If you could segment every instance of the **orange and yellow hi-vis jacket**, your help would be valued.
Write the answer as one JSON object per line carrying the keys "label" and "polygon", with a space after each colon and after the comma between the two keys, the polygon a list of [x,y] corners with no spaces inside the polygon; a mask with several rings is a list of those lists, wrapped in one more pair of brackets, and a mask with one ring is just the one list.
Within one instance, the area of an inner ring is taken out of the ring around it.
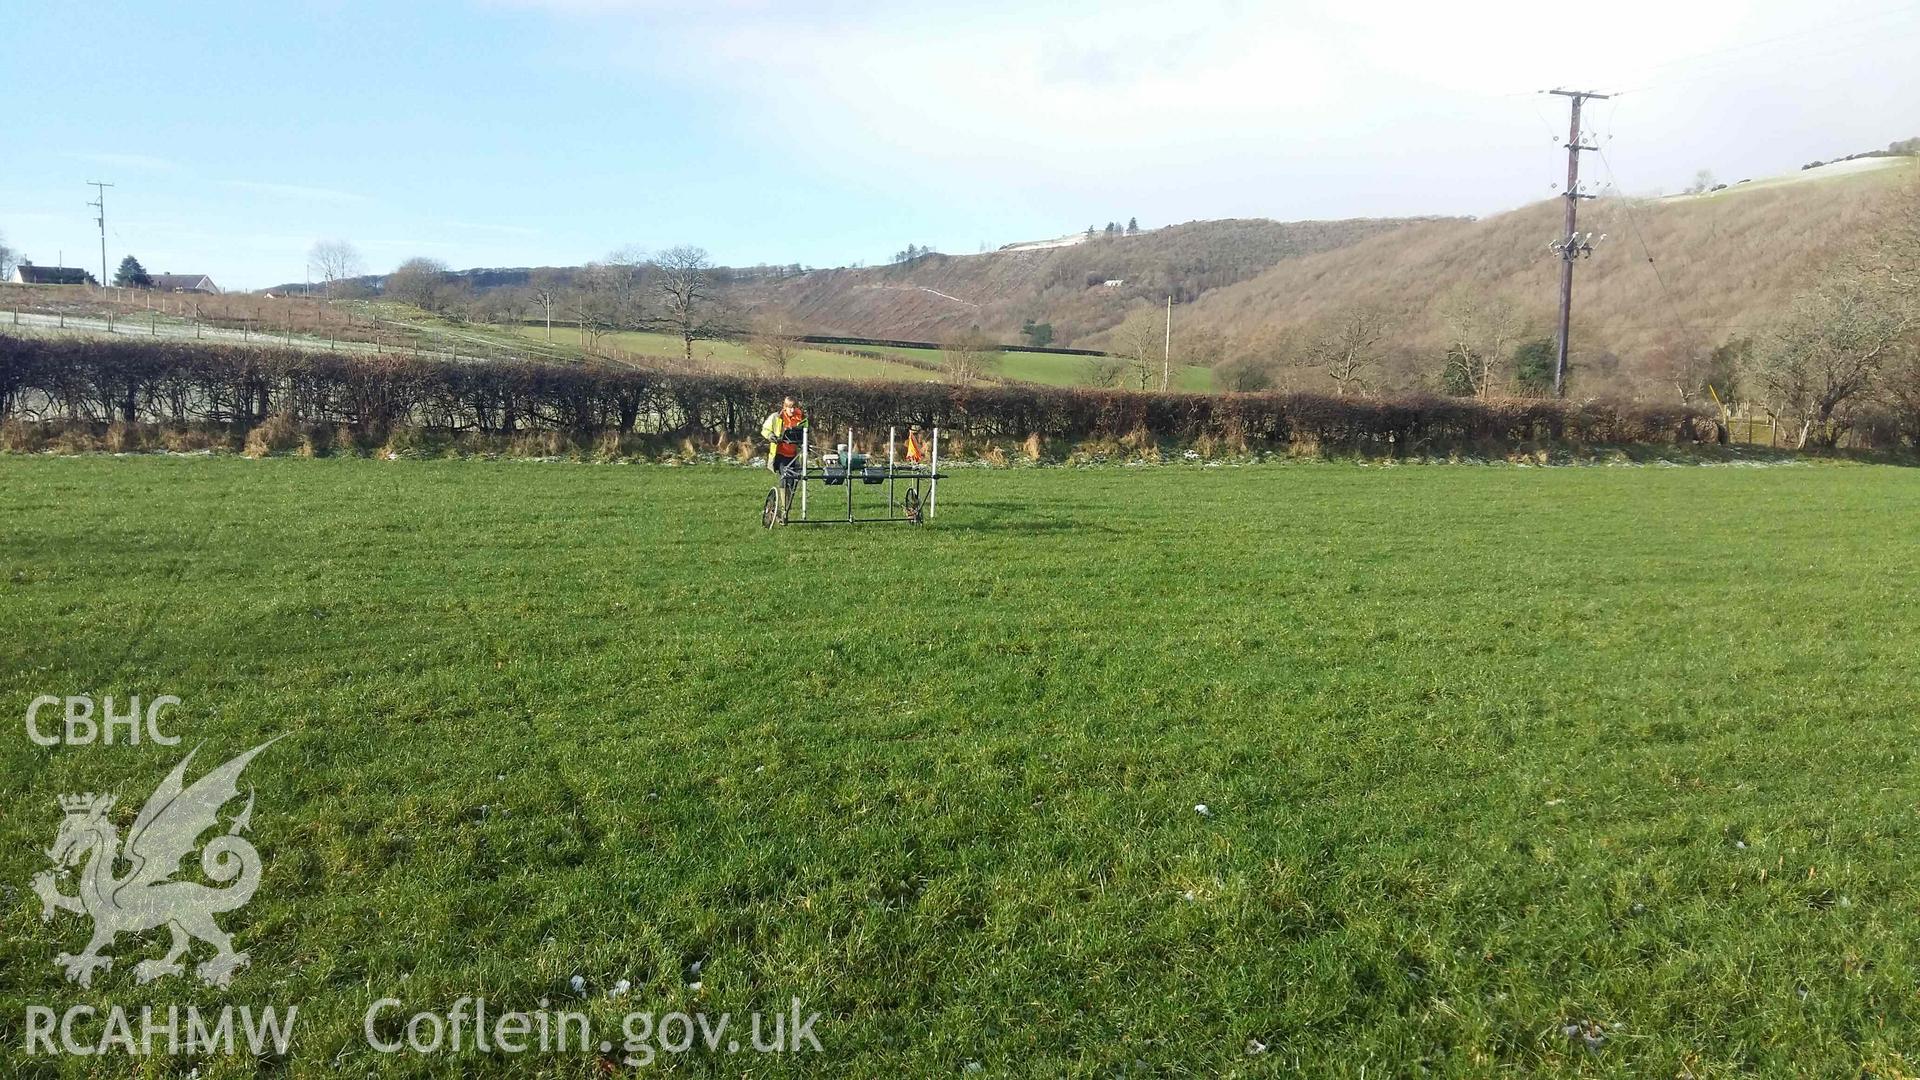
{"label": "orange and yellow hi-vis jacket", "polygon": [[797,443],[785,441],[783,437],[786,431],[793,428],[806,428],[808,421],[803,409],[796,407],[791,410],[781,409],[769,415],[763,423],[761,431],[764,438],[770,442],[776,444],[776,453],[782,456],[791,456],[798,453],[799,447]]}

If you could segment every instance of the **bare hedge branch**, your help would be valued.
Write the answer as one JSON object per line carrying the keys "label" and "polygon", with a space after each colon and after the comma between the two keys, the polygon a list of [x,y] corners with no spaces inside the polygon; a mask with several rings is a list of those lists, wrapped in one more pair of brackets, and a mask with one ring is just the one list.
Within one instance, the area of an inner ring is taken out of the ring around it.
{"label": "bare hedge branch", "polygon": [[613,366],[501,362],[463,363],[399,356],[364,356],[180,342],[144,342],[62,337],[0,336],[0,420],[229,426],[244,431],[276,415],[302,424],[345,425],[373,435],[401,425],[434,432],[510,434],[545,430],[586,438],[612,432],[752,436],[762,418],[788,393],[805,402],[820,428],[876,430],[913,423],[984,437],[1090,440],[1142,435],[1179,444],[1205,437],[1274,444],[1308,441],[1325,448],[1390,454],[1437,446],[1561,440],[1602,444],[1707,442],[1716,434],[1711,414],[1695,406],[1417,397],[1390,399],[1305,393],[1167,394],[1108,389],[758,378]]}

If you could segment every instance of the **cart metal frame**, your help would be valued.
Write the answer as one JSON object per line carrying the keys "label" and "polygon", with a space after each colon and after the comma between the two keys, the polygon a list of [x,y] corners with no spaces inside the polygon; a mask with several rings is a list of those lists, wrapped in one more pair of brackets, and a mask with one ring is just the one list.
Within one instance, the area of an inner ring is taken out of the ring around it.
{"label": "cart metal frame", "polygon": [[[939,427],[931,428],[930,457],[926,466],[900,466],[896,456],[897,426],[889,427],[886,469],[880,482],[887,488],[887,516],[859,516],[853,491],[856,487],[875,486],[866,480],[864,470],[852,470],[843,462],[840,471],[829,480],[829,472],[823,467],[816,469],[811,465],[810,429],[802,429],[798,472],[795,476],[799,514],[775,522],[783,525],[885,523],[926,523],[936,515],[938,480],[948,476],[939,471]],[[845,516],[809,517],[808,480],[818,480],[824,485],[837,482],[846,488]],[[910,482],[916,499],[922,481],[928,486],[917,520],[906,513],[898,486],[903,482]],[[855,430],[849,426],[845,444],[851,457],[855,443]],[[777,476],[776,487],[783,481]]]}

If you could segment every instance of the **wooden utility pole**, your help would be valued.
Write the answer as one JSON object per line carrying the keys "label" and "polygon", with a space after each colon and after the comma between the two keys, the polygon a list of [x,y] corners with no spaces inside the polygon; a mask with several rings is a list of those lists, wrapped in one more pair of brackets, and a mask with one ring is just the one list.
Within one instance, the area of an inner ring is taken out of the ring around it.
{"label": "wooden utility pole", "polygon": [[541,289],[534,294],[534,302],[542,307],[545,318],[545,341],[551,343],[551,309],[556,299],[552,289]]}
{"label": "wooden utility pole", "polygon": [[1564,396],[1569,344],[1574,259],[1585,256],[1590,258],[1592,250],[1590,238],[1582,238],[1576,229],[1578,203],[1581,199],[1595,197],[1580,193],[1578,176],[1581,151],[1598,149],[1584,143],[1580,124],[1583,102],[1587,99],[1605,100],[1611,96],[1595,92],[1556,89],[1548,93],[1570,98],[1570,125],[1567,145],[1568,157],[1566,186],[1563,194],[1566,201],[1564,237],[1550,245],[1562,258],[1556,356],[1553,385],[1556,398]]}
{"label": "wooden utility pole", "polygon": [[98,283],[100,288],[105,288],[108,282],[107,271],[107,252],[104,222],[104,189],[115,184],[89,180],[88,185],[96,187],[97,196],[96,200],[87,204],[98,211],[96,222],[99,229],[101,257],[101,275]]}

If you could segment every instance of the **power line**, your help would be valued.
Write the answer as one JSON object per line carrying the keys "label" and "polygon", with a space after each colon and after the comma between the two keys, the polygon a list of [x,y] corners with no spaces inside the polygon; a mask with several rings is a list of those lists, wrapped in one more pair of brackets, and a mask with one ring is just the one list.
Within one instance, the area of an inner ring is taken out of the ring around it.
{"label": "power line", "polygon": [[[1920,9],[1909,6],[1828,21],[1819,25],[1776,36],[1731,44],[1719,48],[1650,63],[1645,68],[1655,74],[1664,69],[1685,68],[1708,71],[1768,59],[1764,56],[1728,56],[1735,53],[1789,43],[1801,46],[1792,52],[1796,65],[1807,59],[1854,53],[1864,41],[1880,42],[1901,40],[1920,32],[1920,27],[1903,27],[1904,21],[1920,13]],[[1614,97],[1652,89],[1700,81],[1699,77],[1689,76],[1676,80],[1661,75],[1649,83],[1610,91]],[[1472,95],[1487,100],[1504,100],[1523,97],[1533,98],[1547,91],[1528,90],[1486,93]],[[1860,25],[1877,20],[1891,20],[1880,27]],[[1837,30],[1844,31],[1839,37],[1821,41]],[[1808,52],[1804,47],[1810,40],[1817,51]]]}
{"label": "power line", "polygon": [[1867,45],[1906,40],[1920,33],[1920,27],[1900,28],[1865,28],[1843,38],[1813,43],[1812,47],[1793,49],[1790,66],[1782,63],[1782,59],[1762,53],[1728,57],[1703,64],[1692,64],[1663,76],[1656,69],[1652,81],[1617,91],[1621,94],[1639,94],[1658,89],[1668,89],[1724,79],[1727,72],[1762,65],[1771,65],[1790,75],[1793,88],[1802,91],[1824,83],[1808,83],[1803,73],[1808,62],[1839,57],[1857,59],[1860,50]]}
{"label": "power line", "polygon": [[[1804,44],[1808,39],[1823,36],[1837,30],[1894,16],[1895,24],[1920,13],[1915,8],[1908,6],[1842,19],[1827,20],[1819,25],[1772,37],[1737,43],[1706,51],[1656,62],[1647,66],[1652,69],[1692,66],[1698,61],[1722,56],[1731,53],[1783,43]],[[1884,32],[1885,27],[1863,28],[1876,35]],[[1859,34],[1861,30],[1851,30],[1846,36],[1850,37]]]}
{"label": "power line", "polygon": [[[1674,317],[1675,327],[1681,330],[1684,339],[1687,324],[1657,262],[1652,254],[1632,208],[1632,200],[1624,198],[1618,201],[1627,219],[1629,228],[1641,250],[1659,285],[1662,295]],[[1603,147],[1598,152],[1612,184],[1617,191],[1622,187]]]}

